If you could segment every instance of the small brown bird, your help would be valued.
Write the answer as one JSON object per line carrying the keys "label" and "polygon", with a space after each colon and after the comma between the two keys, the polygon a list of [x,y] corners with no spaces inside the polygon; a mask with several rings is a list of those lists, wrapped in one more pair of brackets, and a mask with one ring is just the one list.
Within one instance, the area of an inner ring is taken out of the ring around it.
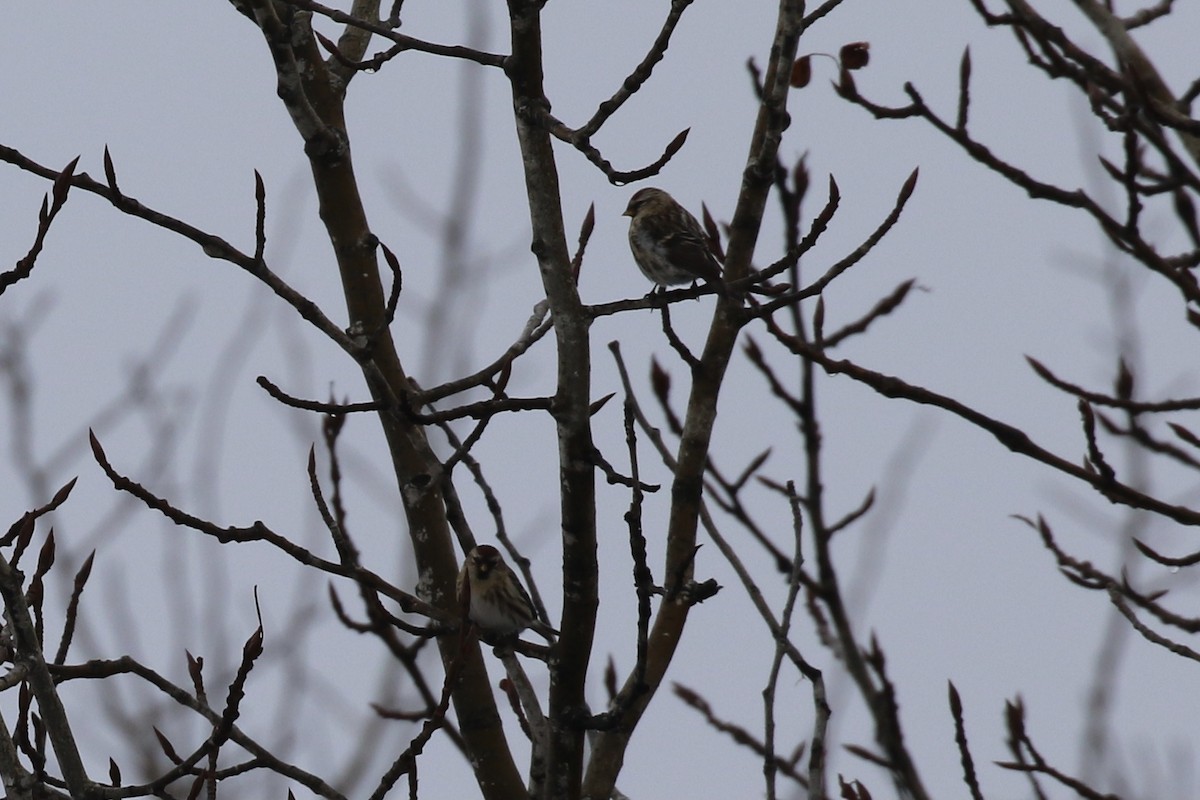
{"label": "small brown bird", "polygon": [[697,219],[666,192],[657,188],[649,187],[637,191],[631,198],[623,215],[631,217],[628,237],[634,259],[643,274],[659,287],[689,283],[702,279],[724,290],[721,266],[709,248],[705,235]]}
{"label": "small brown bird", "polygon": [[559,632],[538,618],[532,602],[516,575],[504,561],[499,551],[493,546],[484,544],[474,547],[468,554],[459,574],[457,586],[459,597],[463,598],[464,591],[469,593],[468,617],[485,632],[504,638],[515,636],[529,627],[552,643]]}

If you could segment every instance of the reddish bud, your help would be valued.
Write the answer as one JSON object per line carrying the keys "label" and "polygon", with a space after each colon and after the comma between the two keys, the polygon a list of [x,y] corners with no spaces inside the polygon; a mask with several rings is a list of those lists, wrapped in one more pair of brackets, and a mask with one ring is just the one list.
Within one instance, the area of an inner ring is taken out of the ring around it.
{"label": "reddish bud", "polygon": [[652,356],[650,368],[650,376],[652,389],[655,395],[661,402],[665,402],[669,394],[671,385],[671,380],[670,376],[659,364]]}
{"label": "reddish bud", "polygon": [[1115,391],[1118,398],[1122,400],[1129,400],[1133,398],[1134,380],[1134,376],[1124,359],[1120,358],[1118,365],[1118,373],[1114,385]]}

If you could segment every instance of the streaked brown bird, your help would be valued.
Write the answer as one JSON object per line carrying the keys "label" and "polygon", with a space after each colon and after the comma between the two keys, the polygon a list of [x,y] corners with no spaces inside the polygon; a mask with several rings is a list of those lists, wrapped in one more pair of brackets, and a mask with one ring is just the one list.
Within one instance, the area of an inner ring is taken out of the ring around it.
{"label": "streaked brown bird", "polygon": [[631,197],[623,215],[631,217],[628,236],[632,254],[642,273],[658,286],[678,285],[702,280],[715,285],[724,292],[721,266],[709,248],[704,232],[696,218],[666,192],[649,186],[638,191]]}
{"label": "streaked brown bird", "polygon": [[[458,594],[465,604],[469,603],[468,618],[486,633],[503,638],[513,637],[528,628],[533,630],[552,643],[559,632],[539,619],[532,602],[516,575],[503,559],[497,548],[486,544],[476,546],[469,552],[459,573],[457,585]],[[464,592],[469,592],[469,601],[462,597]]]}

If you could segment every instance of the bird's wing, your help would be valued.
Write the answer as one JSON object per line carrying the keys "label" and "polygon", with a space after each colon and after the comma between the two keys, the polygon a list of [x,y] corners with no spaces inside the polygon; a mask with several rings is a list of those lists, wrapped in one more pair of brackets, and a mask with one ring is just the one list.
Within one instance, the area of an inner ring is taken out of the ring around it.
{"label": "bird's wing", "polygon": [[708,281],[720,283],[721,279],[721,268],[715,257],[708,248],[707,244],[699,230],[686,229],[669,233],[662,240],[662,246],[668,260],[677,266]]}

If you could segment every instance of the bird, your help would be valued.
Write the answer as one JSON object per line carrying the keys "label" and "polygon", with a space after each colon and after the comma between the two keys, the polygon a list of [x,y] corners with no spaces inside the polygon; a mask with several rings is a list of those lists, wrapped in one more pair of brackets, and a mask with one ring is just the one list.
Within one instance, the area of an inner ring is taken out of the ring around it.
{"label": "bird", "polygon": [[511,568],[506,564],[496,547],[482,543],[468,553],[460,571],[457,584],[458,595],[470,621],[474,622],[483,632],[504,639],[516,636],[525,629],[531,629],[552,643],[559,632],[539,619],[530,597]]}
{"label": "bird", "polygon": [[725,284],[722,275],[722,267],[708,246],[706,236],[697,219],[664,190],[647,186],[631,196],[623,215],[631,218],[628,237],[634,259],[643,274],[657,286],[662,287],[691,283],[702,279],[724,292]]}

